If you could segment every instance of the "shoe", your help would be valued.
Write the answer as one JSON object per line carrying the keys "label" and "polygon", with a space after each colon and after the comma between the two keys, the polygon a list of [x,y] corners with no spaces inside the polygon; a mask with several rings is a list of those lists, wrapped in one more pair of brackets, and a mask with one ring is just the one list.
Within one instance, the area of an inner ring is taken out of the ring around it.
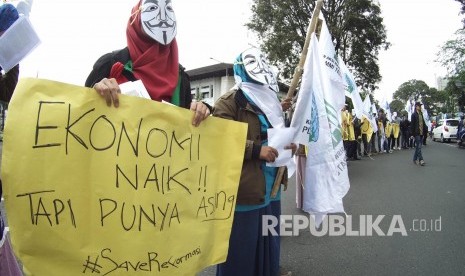
{"label": "shoe", "polygon": [[279,275],[282,276],[292,276],[292,272],[290,271],[284,270],[280,265],[280,270]]}
{"label": "shoe", "polygon": [[421,166],[425,166],[425,164],[424,160],[420,160],[419,163]]}
{"label": "shoe", "polygon": [[393,150],[389,150],[389,153],[393,153]]}
{"label": "shoe", "polygon": [[413,162],[415,165],[419,165],[420,164],[418,160],[414,160]]}

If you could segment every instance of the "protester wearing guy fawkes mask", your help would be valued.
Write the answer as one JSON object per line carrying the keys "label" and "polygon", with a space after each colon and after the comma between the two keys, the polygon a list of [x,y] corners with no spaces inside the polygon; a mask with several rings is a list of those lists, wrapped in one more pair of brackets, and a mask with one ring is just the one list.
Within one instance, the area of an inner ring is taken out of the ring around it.
{"label": "protester wearing guy fawkes mask", "polygon": [[[278,155],[278,151],[268,145],[267,129],[272,128],[284,128],[283,110],[277,96],[278,89],[276,75],[266,60],[265,56],[257,48],[252,48],[245,51],[238,56],[234,64],[235,87],[220,98],[215,104],[214,116],[247,123],[248,127],[246,147],[238,192],[235,212],[226,262],[217,266],[217,274],[222,276],[229,275],[280,275],[279,261],[280,251],[280,236],[262,235],[262,217],[266,215],[274,216],[279,219],[281,213],[280,198],[280,192],[272,199],[271,191],[277,175],[278,168],[266,166],[266,162],[274,162]],[[287,175],[286,171],[281,183],[287,183]],[[295,151],[297,146],[292,144],[287,147]],[[279,234],[279,225],[274,229]]]}
{"label": "protester wearing guy fawkes mask", "polygon": [[119,84],[129,81],[141,80],[153,101],[168,101],[175,105],[196,111],[192,122],[196,126],[210,115],[211,109],[206,103],[192,101],[189,79],[183,68],[178,62],[178,49],[175,36],[177,28],[175,14],[171,1],[159,1],[141,0],[132,10],[126,29],[127,47],[104,55],[98,59],[86,81],[85,86],[94,88],[106,101],[109,106],[119,107],[119,96],[120,91]]}
{"label": "protester wearing guy fawkes mask", "polygon": [[159,1],[157,5],[152,1],[143,1],[143,2],[140,8],[141,12],[141,20],[143,29],[147,35],[148,35],[153,39],[164,45],[168,45],[175,38],[177,30],[176,25],[176,19],[174,11],[172,5],[171,1]]}

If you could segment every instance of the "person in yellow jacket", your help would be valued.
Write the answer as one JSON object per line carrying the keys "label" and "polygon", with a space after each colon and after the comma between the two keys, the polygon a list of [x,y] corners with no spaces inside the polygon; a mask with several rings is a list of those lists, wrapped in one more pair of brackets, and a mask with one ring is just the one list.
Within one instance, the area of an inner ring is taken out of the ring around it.
{"label": "person in yellow jacket", "polygon": [[395,150],[400,150],[400,118],[397,117],[397,113],[395,112],[393,112],[392,126],[393,130],[393,135],[394,139],[393,148]]}
{"label": "person in yellow jacket", "polygon": [[344,147],[346,151],[347,158],[351,160],[361,160],[357,156],[356,148],[357,146],[355,138],[354,123],[354,118],[351,113],[352,112],[348,111],[345,107],[341,113],[342,126],[343,130],[343,135]]}
{"label": "person in yellow jacket", "polygon": [[341,120],[342,134],[344,149],[346,150],[346,154],[348,151],[348,140],[349,132],[348,127],[349,129],[348,115],[349,115],[346,106],[341,110]]}
{"label": "person in yellow jacket", "polygon": [[382,117],[378,117],[377,119],[378,133],[378,145],[379,153],[384,153],[386,147],[384,146],[385,138],[385,130],[383,122]]}
{"label": "person in yellow jacket", "polygon": [[362,123],[361,128],[362,136],[363,148],[364,146],[363,155],[366,156],[370,156],[371,154],[371,147],[370,143],[371,137],[373,133],[373,127],[372,129],[369,119],[364,116],[362,116]]}
{"label": "person in yellow jacket", "polygon": [[392,149],[394,145],[393,124],[389,121],[386,122],[385,132],[386,138],[388,142],[388,146],[387,151],[390,153],[394,152],[393,151]]}

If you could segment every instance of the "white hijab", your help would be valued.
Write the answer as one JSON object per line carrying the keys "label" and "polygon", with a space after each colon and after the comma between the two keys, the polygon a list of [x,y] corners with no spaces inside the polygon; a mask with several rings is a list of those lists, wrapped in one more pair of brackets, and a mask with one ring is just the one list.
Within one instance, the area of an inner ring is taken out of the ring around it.
{"label": "white hijab", "polygon": [[264,54],[256,48],[249,48],[241,54],[242,64],[248,76],[259,83],[248,82],[244,82],[240,76],[235,75],[236,84],[235,88],[240,88],[249,99],[257,106],[261,109],[273,127],[274,128],[281,128],[285,127],[282,106],[276,94],[279,90],[276,79],[276,74],[271,66],[270,67]]}
{"label": "white hijab", "polygon": [[282,107],[275,92],[270,89],[264,85],[245,82],[239,81],[239,83],[236,78],[236,84],[235,88],[240,88],[252,101],[256,105],[261,109],[273,127],[274,128],[281,128],[285,127]]}

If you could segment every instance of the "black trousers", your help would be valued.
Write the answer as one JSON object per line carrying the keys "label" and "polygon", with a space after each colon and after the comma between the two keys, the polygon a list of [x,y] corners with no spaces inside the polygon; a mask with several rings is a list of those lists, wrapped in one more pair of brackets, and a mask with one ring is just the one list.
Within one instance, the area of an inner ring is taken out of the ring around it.
{"label": "black trousers", "polygon": [[363,151],[364,155],[367,155],[371,153],[371,146],[370,142],[369,142],[366,134],[362,134],[362,140],[364,149]]}

